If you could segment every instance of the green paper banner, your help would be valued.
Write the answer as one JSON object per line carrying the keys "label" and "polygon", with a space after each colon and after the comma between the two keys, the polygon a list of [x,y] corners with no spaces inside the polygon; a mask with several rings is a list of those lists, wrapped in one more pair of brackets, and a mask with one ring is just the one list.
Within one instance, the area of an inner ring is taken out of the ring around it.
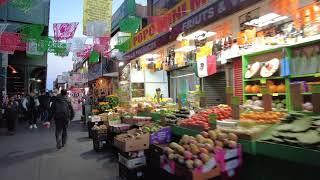
{"label": "green paper banner", "polygon": [[89,58],[89,63],[95,63],[99,62],[99,58],[100,56],[98,52],[94,51],[92,51]]}
{"label": "green paper banner", "polygon": [[119,37],[118,40],[118,45],[115,46],[115,48],[119,50],[121,52],[126,52],[130,49],[131,41],[132,43],[132,38],[130,37],[126,37],[122,38],[124,37]]}
{"label": "green paper banner", "polygon": [[25,25],[21,27],[20,33],[22,36],[23,41],[28,42],[28,40],[33,39],[40,39],[41,37],[41,35],[44,29],[44,25],[36,24],[31,24],[29,25]]}
{"label": "green paper banner", "polygon": [[140,28],[141,22],[141,18],[133,16],[129,16],[131,17],[128,17],[122,20],[119,25],[120,26],[120,30],[121,32],[134,33],[138,32],[138,31]]}

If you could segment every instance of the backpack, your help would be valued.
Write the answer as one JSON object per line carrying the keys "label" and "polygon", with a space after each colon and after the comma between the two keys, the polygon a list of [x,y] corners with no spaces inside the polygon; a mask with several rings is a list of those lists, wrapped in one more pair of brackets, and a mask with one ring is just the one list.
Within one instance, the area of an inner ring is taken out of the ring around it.
{"label": "backpack", "polygon": [[69,120],[70,116],[71,116],[71,112],[69,104],[70,103],[66,100],[57,99],[57,101],[56,99],[54,103],[55,109],[55,113],[54,118],[57,119],[64,119]]}

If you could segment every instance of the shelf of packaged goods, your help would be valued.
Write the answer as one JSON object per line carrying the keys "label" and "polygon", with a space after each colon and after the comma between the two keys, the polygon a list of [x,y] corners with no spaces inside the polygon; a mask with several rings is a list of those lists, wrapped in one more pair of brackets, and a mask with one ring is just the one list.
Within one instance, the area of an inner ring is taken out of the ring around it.
{"label": "shelf of packaged goods", "polygon": [[[248,96],[262,96],[262,94],[260,93],[246,93],[243,95]],[[276,97],[279,96],[285,96],[288,94],[284,93],[272,93],[272,96]]]}
{"label": "shelf of packaged goods", "polygon": [[320,73],[316,73],[314,74],[309,74],[295,75],[291,75],[290,78],[298,78],[313,77],[320,77]]}
{"label": "shelf of packaged goods", "polygon": [[256,81],[260,81],[265,79],[268,80],[274,80],[281,79],[285,79],[285,77],[269,77],[267,78],[256,78],[248,79],[244,79],[245,82]]}
{"label": "shelf of packaged goods", "polygon": [[263,141],[256,141],[256,151],[257,155],[262,155],[286,160],[294,162],[302,163],[306,164],[319,166],[320,164],[320,151],[306,148],[287,145]]}

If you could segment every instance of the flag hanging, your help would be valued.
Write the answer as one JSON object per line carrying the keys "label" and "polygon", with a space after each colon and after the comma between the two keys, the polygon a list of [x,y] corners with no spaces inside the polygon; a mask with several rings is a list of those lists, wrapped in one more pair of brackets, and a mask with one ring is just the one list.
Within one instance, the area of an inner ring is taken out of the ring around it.
{"label": "flag hanging", "polygon": [[104,37],[97,37],[93,39],[94,46],[94,50],[100,53],[102,53],[109,50],[110,46],[110,37],[106,36]]}
{"label": "flag hanging", "polygon": [[86,28],[86,35],[88,36],[92,36],[97,37],[104,36],[106,33],[108,28],[106,23],[102,21],[90,21],[92,22],[88,22]]}
{"label": "flag hanging", "polygon": [[3,4],[7,3],[7,0],[0,0],[0,6],[5,5]]}
{"label": "flag hanging", "polygon": [[44,52],[38,50],[37,40],[35,39],[33,40],[32,40],[27,43],[26,50],[26,54],[29,55],[40,56],[44,55]]}
{"label": "flag hanging", "polygon": [[23,41],[28,42],[29,39],[38,39],[40,38],[42,33],[44,29],[44,25],[36,24],[30,24],[28,25],[23,25],[20,29],[20,31]]}
{"label": "flag hanging", "polygon": [[3,52],[10,52],[8,53],[13,54],[14,52],[21,43],[21,37],[19,33],[5,32],[3,32],[0,37],[0,50]]}
{"label": "flag hanging", "polygon": [[152,25],[154,27],[154,31],[155,33],[159,33],[166,32],[170,30],[170,23],[171,21],[170,16],[166,15],[162,15],[160,16],[152,16],[148,18],[149,21]]}
{"label": "flag hanging", "polygon": [[[88,36],[94,36],[99,37],[104,35],[108,33],[110,33],[111,29],[112,9],[112,0],[84,0],[83,19],[83,33]],[[92,31],[92,27],[96,27],[94,29],[96,30]]]}
{"label": "flag hanging", "polygon": [[80,51],[76,53],[76,55],[77,57],[85,59],[90,57],[90,52],[92,51],[93,47],[93,46],[89,44],[85,44],[83,49]]}
{"label": "flag hanging", "polygon": [[77,37],[78,38],[73,38],[68,40],[67,43],[70,44],[70,51],[75,53],[81,51],[84,47],[85,41],[86,43],[86,39],[84,36],[83,38]]}
{"label": "flag hanging", "polygon": [[92,51],[90,55],[89,62],[90,63],[95,63],[99,62],[99,58],[100,56],[98,52],[94,51]]}
{"label": "flag hanging", "polygon": [[79,23],[78,22],[74,22],[72,23],[55,23],[53,24],[54,34],[54,39],[57,41],[63,40],[67,40],[73,38],[74,35],[76,30]]}
{"label": "flag hanging", "polygon": [[197,59],[196,63],[196,67],[195,69],[197,76],[201,78],[209,76],[215,74],[217,72],[216,57],[215,55],[211,55],[213,56],[202,57],[198,59]]}
{"label": "flag hanging", "polygon": [[44,52],[48,51],[49,48],[53,46],[53,40],[51,38],[47,37],[42,37],[38,39],[37,40],[37,50],[41,52]]}
{"label": "flag hanging", "polygon": [[128,17],[124,19],[119,23],[120,29],[121,32],[134,33],[136,33],[140,28],[141,22],[141,18],[133,16],[129,16],[131,17]]}

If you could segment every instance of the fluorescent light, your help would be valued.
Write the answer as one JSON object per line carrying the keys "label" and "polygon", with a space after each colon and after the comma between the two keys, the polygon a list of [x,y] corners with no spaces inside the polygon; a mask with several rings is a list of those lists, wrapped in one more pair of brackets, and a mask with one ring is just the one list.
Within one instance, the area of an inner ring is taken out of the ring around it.
{"label": "fluorescent light", "polygon": [[175,52],[189,52],[195,50],[196,50],[196,46],[185,46],[177,49],[175,49]]}
{"label": "fluorescent light", "polygon": [[119,67],[122,67],[124,64],[124,62],[119,62]]}
{"label": "fluorescent light", "polygon": [[146,54],[140,57],[146,59],[151,59],[160,57],[160,55],[156,54]]}
{"label": "fluorescent light", "polygon": [[201,30],[197,31],[193,33],[186,36],[183,36],[183,34],[180,34],[177,39],[178,41],[187,40],[202,40],[209,37],[216,35],[216,32],[210,32],[209,30],[209,32]]}
{"label": "fluorescent light", "polygon": [[259,27],[263,27],[269,25],[269,24],[278,22],[284,20],[288,18],[287,16],[281,16],[278,14],[274,13],[271,13],[264,15],[256,19],[254,19],[250,21],[245,23],[246,25]]}

